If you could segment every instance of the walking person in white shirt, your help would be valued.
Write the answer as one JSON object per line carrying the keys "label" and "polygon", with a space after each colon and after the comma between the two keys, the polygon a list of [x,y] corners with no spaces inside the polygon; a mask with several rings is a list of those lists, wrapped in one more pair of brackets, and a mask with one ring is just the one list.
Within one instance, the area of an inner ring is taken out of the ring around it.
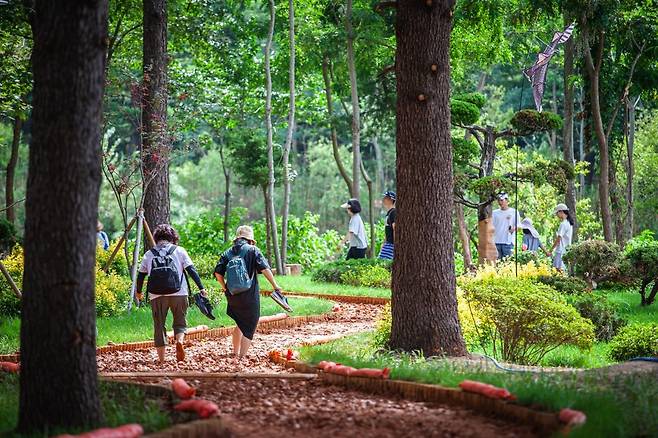
{"label": "walking person in white shirt", "polygon": [[572,240],[574,220],[572,218],[568,208],[565,204],[561,203],[555,207],[554,212],[561,220],[552,249],[546,254],[553,257],[552,266],[561,272],[565,271],[566,267],[563,261],[563,256],[567,249],[571,244]]}
{"label": "walking person in white shirt", "polygon": [[509,207],[509,198],[508,194],[503,192],[498,195],[498,203],[500,208],[493,211],[492,215],[494,230],[494,242],[497,250],[498,260],[512,256],[516,233],[521,221],[520,216],[516,209]]}

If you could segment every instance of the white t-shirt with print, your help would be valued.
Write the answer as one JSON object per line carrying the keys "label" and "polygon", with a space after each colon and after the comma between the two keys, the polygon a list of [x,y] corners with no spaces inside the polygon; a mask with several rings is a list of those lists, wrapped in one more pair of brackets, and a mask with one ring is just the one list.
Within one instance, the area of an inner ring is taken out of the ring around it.
{"label": "white t-shirt with print", "polygon": [[350,218],[349,227],[348,231],[352,233],[350,237],[350,247],[355,247],[359,249],[363,249],[367,248],[368,244],[364,224],[359,214],[355,214]]}
{"label": "white t-shirt with print", "polygon": [[[497,244],[513,244],[515,241],[515,233],[510,233],[510,227],[514,228],[519,226],[521,219],[519,214],[515,209],[510,207],[505,210],[499,209],[494,210],[492,214],[494,230],[494,242]],[[515,220],[515,215],[516,217],[516,223]]]}
{"label": "white t-shirt with print", "polygon": [[[188,286],[184,276],[184,270],[188,267],[193,265],[192,261],[187,252],[184,248],[177,246],[172,255],[172,257],[176,263],[181,276],[181,289],[176,293],[164,295],[164,296],[188,296]],[[152,261],[154,257],[153,251],[149,250],[145,254],[138,271],[149,275],[152,267]],[[172,244],[168,242],[159,242],[155,248],[160,254],[162,256],[164,256],[170,248]],[[149,293],[150,301],[158,298],[163,295],[160,295]]]}
{"label": "white t-shirt with print", "polygon": [[558,231],[556,235],[560,237],[560,241],[558,245],[555,250],[556,253],[564,254],[566,252],[566,248],[571,245],[572,241],[573,227],[567,219],[564,219],[560,224]]}

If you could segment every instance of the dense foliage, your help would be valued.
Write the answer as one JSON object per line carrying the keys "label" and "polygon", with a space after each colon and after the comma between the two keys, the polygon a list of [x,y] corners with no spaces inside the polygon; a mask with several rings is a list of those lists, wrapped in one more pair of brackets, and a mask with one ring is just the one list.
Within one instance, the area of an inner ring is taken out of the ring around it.
{"label": "dense foliage", "polygon": [[642,357],[651,356],[658,357],[658,324],[654,323],[648,323],[644,324],[636,324],[630,325],[621,329],[618,335],[613,338],[610,344],[610,356],[613,360],[622,361],[638,357]]}
{"label": "dense foliage", "polygon": [[[640,282],[641,305],[647,305],[652,304],[655,300],[658,293],[658,240],[654,239],[653,231],[647,231],[633,239],[629,242],[625,249],[625,258],[632,268],[633,274]],[[647,290],[653,282],[653,286],[648,295]]]}
{"label": "dense foliage", "polygon": [[377,259],[352,259],[350,260],[340,260],[324,264],[315,269],[312,274],[313,281],[321,282],[342,283],[357,285],[366,285],[361,283],[361,279],[367,281],[370,279],[374,279],[386,285],[390,285],[390,270],[393,264],[389,261]]}
{"label": "dense foliage", "polygon": [[573,295],[568,298],[568,302],[576,308],[582,317],[589,319],[595,325],[595,336],[598,341],[608,341],[616,335],[620,328],[624,327],[628,323],[619,314],[617,308],[610,303],[605,296],[599,296],[588,293]]}

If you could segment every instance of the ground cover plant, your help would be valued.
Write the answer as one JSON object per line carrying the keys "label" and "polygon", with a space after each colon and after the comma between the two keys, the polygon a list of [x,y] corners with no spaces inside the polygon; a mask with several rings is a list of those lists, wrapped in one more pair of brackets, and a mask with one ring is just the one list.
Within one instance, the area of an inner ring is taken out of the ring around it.
{"label": "ground cover plant", "polygon": [[[314,281],[310,275],[305,274],[300,276],[281,276],[277,277],[277,281],[284,291],[293,292],[301,292],[322,294],[356,296],[365,296],[386,298],[390,298],[391,294],[390,288],[386,288],[348,285],[329,282],[322,282]],[[265,279],[259,277],[261,288],[267,290],[272,288]]]}
{"label": "ground cover plant", "polygon": [[655,407],[649,400],[658,398],[658,382],[651,374],[628,376],[620,375],[616,376],[600,375],[595,372],[578,374],[566,373],[512,373],[479,369],[436,358],[428,359],[416,354],[386,352],[375,348],[374,333],[362,333],[323,345],[301,348],[301,359],[316,365],[320,360],[329,360],[356,367],[380,368],[391,367],[391,378],[396,379],[436,384],[448,387],[455,387],[465,379],[476,380],[507,388],[518,397],[519,403],[555,412],[564,407],[581,410],[587,414],[587,421],[585,425],[572,431],[570,437],[593,437],[598,436],[615,437],[650,436],[658,427],[658,418],[653,414]]}

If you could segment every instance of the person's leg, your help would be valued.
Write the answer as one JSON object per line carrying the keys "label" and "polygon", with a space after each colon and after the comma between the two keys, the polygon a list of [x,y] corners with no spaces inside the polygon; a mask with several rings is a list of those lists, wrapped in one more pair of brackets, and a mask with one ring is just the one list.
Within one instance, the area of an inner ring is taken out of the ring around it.
{"label": "person's leg", "polygon": [[507,245],[503,245],[503,257],[511,257],[513,253],[513,247],[515,247],[511,244],[505,244]]}
{"label": "person's leg", "polygon": [[504,257],[503,253],[502,244],[495,244],[497,252],[497,259],[500,260]]}
{"label": "person's leg", "polygon": [[152,316],[154,328],[154,342],[158,356],[160,362],[164,362],[165,355],[166,335],[166,331],[165,324],[167,308],[163,306],[163,297],[159,297],[150,302],[152,312]]}
{"label": "person's leg", "polygon": [[241,359],[245,357],[253,341],[244,336],[242,336],[240,344],[240,348],[239,359]]}
{"label": "person's leg", "polygon": [[242,333],[238,327],[236,326],[233,330],[232,334],[233,354],[235,357],[239,357],[240,353],[241,343],[243,337]]}
{"label": "person's leg", "polygon": [[176,296],[174,297],[167,297],[169,301],[169,308],[171,309],[173,316],[173,328],[176,344],[176,356],[178,361],[185,361],[185,356],[184,345],[183,345],[186,328],[186,314],[188,306],[188,296]]}
{"label": "person's leg", "polygon": [[347,260],[353,259],[357,257],[355,257],[355,252],[356,248],[354,247],[350,247],[347,254],[346,259]]}

